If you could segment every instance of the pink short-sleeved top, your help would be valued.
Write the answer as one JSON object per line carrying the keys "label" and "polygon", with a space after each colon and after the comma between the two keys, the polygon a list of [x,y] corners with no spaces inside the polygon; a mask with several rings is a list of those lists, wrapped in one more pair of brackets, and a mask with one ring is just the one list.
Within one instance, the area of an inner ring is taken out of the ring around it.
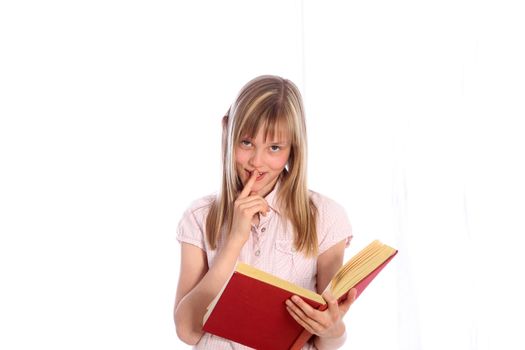
{"label": "pink short-sleeved top", "polygon": [[[306,257],[294,248],[293,230],[289,221],[280,214],[276,199],[276,188],[265,197],[270,207],[270,212],[265,216],[260,215],[260,221],[258,225],[252,225],[250,236],[241,251],[238,261],[246,263],[311,290],[316,291],[317,257]],[[352,229],[344,209],[334,201],[311,190],[310,195],[318,210],[317,224],[318,244],[318,254],[320,255],[335,244],[345,240],[348,245],[352,236]],[[212,250],[206,240],[205,225],[207,214],[215,196],[207,196],[196,201],[186,210],[178,226],[177,241],[194,245],[205,251],[208,259],[208,266],[212,266],[217,250]],[[194,349],[230,349],[234,350],[250,348],[210,334],[205,333]],[[312,344],[308,344],[302,350],[315,349]],[[219,240],[218,249],[222,246],[222,240]]]}

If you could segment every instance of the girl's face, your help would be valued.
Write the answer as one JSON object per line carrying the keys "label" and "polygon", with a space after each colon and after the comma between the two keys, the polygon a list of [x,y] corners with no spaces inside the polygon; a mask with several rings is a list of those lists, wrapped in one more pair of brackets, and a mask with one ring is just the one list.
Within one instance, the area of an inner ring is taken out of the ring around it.
{"label": "girl's face", "polygon": [[291,147],[289,138],[286,133],[278,132],[274,132],[274,138],[264,140],[264,130],[259,130],[255,138],[246,137],[242,137],[237,145],[235,145],[235,162],[237,174],[245,186],[253,171],[257,171],[259,174],[251,190],[264,198],[273,188],[277,181],[279,176],[287,164],[290,153]]}

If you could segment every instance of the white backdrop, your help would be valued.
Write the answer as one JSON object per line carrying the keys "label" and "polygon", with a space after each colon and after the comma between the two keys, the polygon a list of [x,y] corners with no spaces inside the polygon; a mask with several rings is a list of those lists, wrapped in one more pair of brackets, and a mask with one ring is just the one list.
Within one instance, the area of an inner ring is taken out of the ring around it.
{"label": "white backdrop", "polygon": [[55,1],[3,1],[0,9],[0,349],[54,348],[59,349],[173,349],[186,348],[176,337],[171,315],[178,272],[178,249],[174,231],[181,214],[193,199],[216,190],[219,179],[220,119],[244,82],[260,74],[278,74],[295,81],[302,91],[306,106],[310,150],[309,169],[310,187],[343,203],[353,224],[355,237],[348,256],[376,237],[397,247],[401,253],[354,305],[346,318],[349,334],[348,349],[525,349],[519,321],[525,312],[520,242],[525,230],[524,135],[525,49],[525,12],[517,1],[370,1],[352,4],[344,1],[105,1],[81,2]]}

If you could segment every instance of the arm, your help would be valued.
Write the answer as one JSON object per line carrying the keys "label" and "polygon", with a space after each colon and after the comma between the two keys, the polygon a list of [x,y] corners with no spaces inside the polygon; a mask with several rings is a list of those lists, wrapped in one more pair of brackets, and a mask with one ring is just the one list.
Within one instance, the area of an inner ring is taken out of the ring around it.
{"label": "arm", "polygon": [[316,335],[314,342],[317,349],[335,349],[339,347],[344,343],[346,335],[344,323],[342,319],[355,299],[356,294],[356,290],[352,289],[349,293],[348,298],[339,306],[337,300],[333,297],[329,291],[324,291],[337,270],[342,266],[344,255],[345,241],[341,241],[330,248],[319,256],[317,267],[317,288],[319,293],[323,292],[323,296],[327,303],[328,307],[325,311],[321,311],[314,309],[297,296],[292,297],[292,301],[288,300],[287,304],[290,313],[295,320],[311,333]]}
{"label": "arm", "polygon": [[267,202],[261,197],[256,195],[250,195],[251,188],[256,180],[257,172],[253,172],[252,176],[234,204],[234,212],[231,231],[226,242],[216,255],[212,266],[208,266],[206,254],[202,249],[187,243],[181,243],[181,264],[174,311],[174,317],[177,334],[181,340],[191,345],[197,344],[203,334],[202,327],[202,320],[208,305],[219,292],[229,277],[234,268],[241,250],[248,238],[253,216],[260,212],[265,212],[269,210]]}
{"label": "arm", "polygon": [[203,335],[202,326],[202,320],[207,307],[220,290],[228,278],[234,267],[242,245],[229,244],[217,254],[213,266],[209,269],[205,252],[199,248],[190,244],[182,243],[181,248],[181,266],[175,304],[174,316],[177,334],[181,340],[188,344],[193,345],[197,343]]}
{"label": "arm", "polygon": [[344,251],[346,243],[346,239],[330,247],[318,257],[317,266],[317,293],[323,293],[331,280],[342,265],[344,258]]}

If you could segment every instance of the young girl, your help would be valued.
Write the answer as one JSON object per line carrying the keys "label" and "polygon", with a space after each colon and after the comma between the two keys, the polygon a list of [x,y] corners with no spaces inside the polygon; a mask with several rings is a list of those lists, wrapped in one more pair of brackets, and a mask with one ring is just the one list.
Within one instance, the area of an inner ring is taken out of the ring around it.
{"label": "young girl", "polygon": [[[181,265],[174,312],[177,333],[180,339],[198,349],[248,349],[246,347],[202,331],[202,321],[206,308],[230,276],[237,262],[241,261],[307,288],[322,293],[343,261],[344,251],[351,238],[351,227],[342,207],[330,199],[307,189],[306,174],[306,130],[302,100],[299,90],[291,81],[275,76],[259,76],[244,86],[223,120],[222,155],[223,167],[222,184],[219,194],[196,200],[185,213],[179,224],[177,238],[181,243]],[[355,290],[350,290],[348,300],[339,305],[329,291],[322,294],[330,306],[324,311],[315,310],[296,296],[286,302],[287,310],[293,318],[316,337],[302,349],[336,349],[344,343],[346,332],[342,318],[355,298]]]}

